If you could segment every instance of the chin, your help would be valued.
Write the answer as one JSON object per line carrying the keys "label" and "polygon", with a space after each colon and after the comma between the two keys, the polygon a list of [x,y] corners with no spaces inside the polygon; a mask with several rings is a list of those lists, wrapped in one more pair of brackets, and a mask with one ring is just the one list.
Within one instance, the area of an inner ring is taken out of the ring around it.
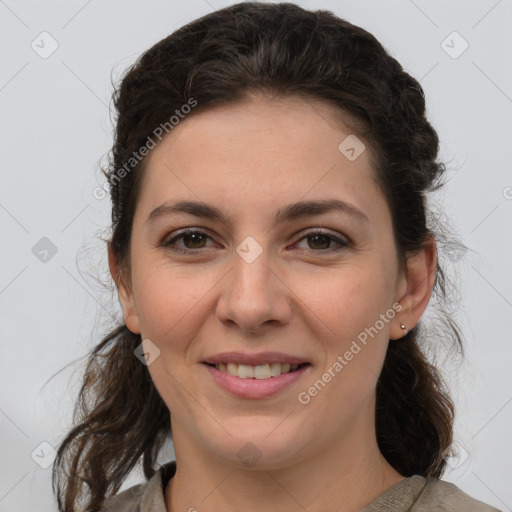
{"label": "chin", "polygon": [[304,433],[297,429],[296,435],[290,431],[289,426],[280,425],[282,418],[258,422],[254,417],[250,417],[241,422],[233,422],[227,430],[232,436],[226,435],[221,443],[212,448],[218,457],[235,466],[239,469],[258,470],[278,470],[296,462],[304,456],[303,449],[309,445],[308,440],[303,438]]}

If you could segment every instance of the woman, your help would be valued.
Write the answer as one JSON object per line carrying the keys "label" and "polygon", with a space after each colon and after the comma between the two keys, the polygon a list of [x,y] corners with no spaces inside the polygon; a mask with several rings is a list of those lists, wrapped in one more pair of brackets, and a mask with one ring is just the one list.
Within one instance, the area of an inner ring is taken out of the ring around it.
{"label": "woman", "polygon": [[[217,11],[183,27],[148,50],[126,74],[114,98],[118,116],[112,162],[106,174],[112,198],[113,235],[108,243],[109,265],[122,304],[124,322],[95,348],[88,363],[77,410],[81,419],[60,445],[53,475],[60,510],[140,511],[297,510],[318,511],[495,510],[440,479],[452,441],[453,405],[439,375],[420,350],[421,318],[433,293],[443,299],[444,275],[437,259],[436,234],[427,224],[426,193],[439,187],[445,166],[437,162],[438,136],[426,119],[423,90],[369,33],[325,11],[310,12],[292,4],[246,3]],[[147,481],[112,497],[141,457]],[[171,434],[177,458],[156,470],[156,457]],[[455,342],[462,342],[456,323],[446,318]]]}

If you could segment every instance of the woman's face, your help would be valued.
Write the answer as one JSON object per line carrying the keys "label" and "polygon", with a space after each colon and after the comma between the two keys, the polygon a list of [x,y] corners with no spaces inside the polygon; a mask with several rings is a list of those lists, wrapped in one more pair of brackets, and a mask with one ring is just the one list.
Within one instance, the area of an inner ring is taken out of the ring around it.
{"label": "woman's face", "polygon": [[[399,272],[389,207],[374,180],[368,152],[335,121],[330,105],[293,98],[274,100],[255,97],[250,101],[212,109],[186,117],[149,155],[133,222],[131,245],[131,285],[119,289],[127,327],[142,336],[152,379],[170,411],[176,452],[191,450],[232,463],[252,461],[269,468],[277,468],[331,449],[359,445],[374,432],[375,389],[389,340],[402,337],[399,299],[406,293],[406,282]],[[287,364],[304,364],[287,374]],[[179,236],[186,227],[199,233]],[[308,203],[326,202],[322,208]],[[212,363],[233,363],[216,367]],[[241,378],[256,373],[257,378]]]}

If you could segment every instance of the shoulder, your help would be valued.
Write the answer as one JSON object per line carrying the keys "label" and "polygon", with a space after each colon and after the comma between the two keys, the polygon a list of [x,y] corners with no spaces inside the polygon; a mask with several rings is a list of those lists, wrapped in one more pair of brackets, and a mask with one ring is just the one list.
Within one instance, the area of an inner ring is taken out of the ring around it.
{"label": "shoulder", "polygon": [[99,512],[146,512],[149,510],[156,512],[166,512],[164,500],[164,490],[168,481],[175,473],[176,467],[175,460],[160,467],[150,479],[146,482],[135,485],[123,491],[117,495],[106,500]]}
{"label": "shoulder", "polygon": [[99,512],[140,512],[140,507],[141,499],[147,488],[148,482],[136,485],[123,491],[119,494],[105,501]]}
{"label": "shoulder", "polygon": [[453,484],[445,481],[433,478],[426,478],[419,475],[415,475],[404,479],[389,488],[361,512],[430,512],[434,510],[438,512],[503,512],[472,498]]}
{"label": "shoulder", "polygon": [[431,509],[431,505],[435,505],[437,510],[444,512],[502,512],[495,508],[471,497],[452,483],[434,478],[427,478],[425,486],[417,502],[418,506],[412,509],[415,512],[423,512]]}

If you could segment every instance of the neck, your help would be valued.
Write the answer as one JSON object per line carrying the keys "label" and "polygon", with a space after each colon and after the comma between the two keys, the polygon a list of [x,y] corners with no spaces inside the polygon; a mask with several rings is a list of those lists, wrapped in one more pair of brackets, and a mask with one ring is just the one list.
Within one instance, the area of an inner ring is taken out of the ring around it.
{"label": "neck", "polygon": [[[249,512],[277,509],[281,512],[295,512],[300,509],[310,512],[358,512],[377,498],[381,493],[404,478],[388,464],[378,449],[372,422],[369,426],[355,425],[350,434],[337,444],[330,444],[323,453],[318,451],[312,456],[296,463],[270,470],[246,469],[214,457],[198,448],[193,439],[189,439],[185,429],[173,425],[173,435],[176,453],[176,473],[167,486],[165,494],[167,512],[188,511],[215,512],[221,510],[227,512],[242,510]],[[180,446],[188,447],[185,454],[179,451]]]}

